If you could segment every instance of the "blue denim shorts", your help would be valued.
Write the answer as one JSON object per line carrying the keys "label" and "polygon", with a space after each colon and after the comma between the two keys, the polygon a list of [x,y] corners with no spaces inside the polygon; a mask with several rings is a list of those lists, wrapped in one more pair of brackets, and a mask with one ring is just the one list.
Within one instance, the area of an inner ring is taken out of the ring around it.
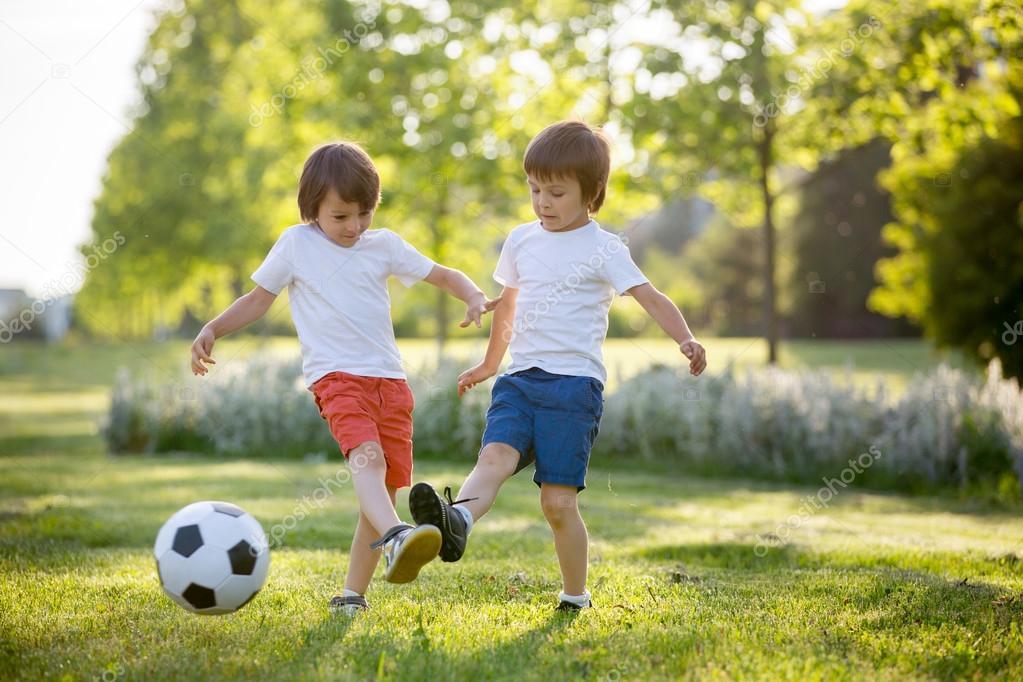
{"label": "blue denim shorts", "polygon": [[487,414],[482,446],[494,442],[507,444],[521,453],[516,473],[535,461],[536,468],[533,480],[538,486],[543,483],[576,486],[578,490],[584,489],[591,448],[595,440],[603,410],[603,384],[592,377],[559,375],[535,367],[499,377],[493,387],[491,404]]}

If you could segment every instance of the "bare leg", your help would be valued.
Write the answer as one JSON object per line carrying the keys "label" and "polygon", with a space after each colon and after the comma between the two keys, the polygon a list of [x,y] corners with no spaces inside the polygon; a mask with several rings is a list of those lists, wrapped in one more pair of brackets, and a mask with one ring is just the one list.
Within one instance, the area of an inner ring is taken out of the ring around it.
{"label": "bare leg", "polygon": [[402,523],[394,508],[393,498],[389,494],[385,484],[386,464],[380,444],[374,441],[366,441],[349,452],[348,462],[352,475],[353,484],[359,503],[361,516],[365,517],[371,527],[382,534],[392,527]]}
{"label": "bare leg", "polygon": [[519,452],[510,446],[502,443],[489,443],[482,449],[475,467],[466,479],[458,493],[459,499],[478,498],[461,504],[472,513],[474,520],[478,520],[490,510],[501,486],[514,472],[519,460]]}
{"label": "bare leg", "polygon": [[[354,591],[360,594],[365,594],[381,555],[381,549],[374,550],[370,548],[370,544],[378,538],[383,532],[376,529],[369,521],[361,511],[351,547],[348,571],[344,585],[345,589]],[[387,485],[387,491],[393,507],[395,501],[396,488]]]}
{"label": "bare leg", "polygon": [[562,574],[565,593],[571,595],[583,595],[586,588],[588,557],[588,540],[587,531],[578,509],[578,492],[576,487],[544,483],[541,487],[541,505],[545,516],[553,532],[556,550]]}

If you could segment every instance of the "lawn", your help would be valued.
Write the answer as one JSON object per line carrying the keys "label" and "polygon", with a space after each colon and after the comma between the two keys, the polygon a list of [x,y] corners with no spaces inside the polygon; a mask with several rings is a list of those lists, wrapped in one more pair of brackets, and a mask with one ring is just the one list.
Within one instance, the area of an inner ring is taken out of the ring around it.
{"label": "lawn", "polygon": [[[0,678],[135,679],[643,679],[900,679],[1023,678],[1023,517],[978,503],[847,490],[785,534],[781,529],[815,488],[692,478],[681,472],[648,472],[602,463],[592,468],[582,503],[592,537],[590,586],[597,607],[574,617],[553,612],[559,581],[551,537],[539,510],[536,489],[524,475],[508,483],[491,515],[478,524],[462,562],[430,565],[413,585],[396,586],[378,580],[369,591],[372,611],[352,621],[330,619],[325,603],[340,586],[356,508],[348,486],[318,506],[311,502],[321,478],[333,476],[340,463],[269,462],[188,457],[106,457],[96,428],[113,374],[119,365],[176,373],[186,344],[170,343],[47,349],[16,344],[0,349]],[[269,583],[255,600],[236,615],[195,617],[173,605],[160,591],[150,550],[158,527],[177,508],[197,499],[227,499],[246,507],[268,528],[301,510],[305,516],[273,552]],[[922,343],[904,342],[898,354],[878,346],[795,346],[784,349],[784,362],[837,368],[852,357],[856,371],[873,369],[902,376],[934,360]],[[421,463],[415,478],[456,485],[472,463],[465,460]],[[225,362],[262,348],[261,342],[242,339],[220,348]],[[644,362],[633,350],[608,357],[627,374]],[[747,363],[742,341],[722,340],[717,349]],[[672,361],[672,347],[640,340],[654,357]],[[429,356],[431,344],[406,344],[406,355]],[[773,539],[765,554],[756,548],[764,538]]]}

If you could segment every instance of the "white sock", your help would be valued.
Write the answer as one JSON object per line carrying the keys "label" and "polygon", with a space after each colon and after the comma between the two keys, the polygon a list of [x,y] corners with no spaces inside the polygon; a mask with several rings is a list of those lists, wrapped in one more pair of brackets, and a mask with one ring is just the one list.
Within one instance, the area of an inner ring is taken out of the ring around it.
{"label": "white sock", "polygon": [[356,591],[345,588],[342,592],[342,597],[360,597],[364,595],[362,595]]}
{"label": "white sock", "polygon": [[562,590],[559,594],[559,600],[568,602],[582,607],[586,607],[590,605],[590,594],[587,590],[581,595],[569,595]]}
{"label": "white sock", "polygon": [[460,513],[463,517],[466,523],[466,535],[470,532],[474,524],[474,520],[470,510],[463,506],[456,506],[452,507]]}

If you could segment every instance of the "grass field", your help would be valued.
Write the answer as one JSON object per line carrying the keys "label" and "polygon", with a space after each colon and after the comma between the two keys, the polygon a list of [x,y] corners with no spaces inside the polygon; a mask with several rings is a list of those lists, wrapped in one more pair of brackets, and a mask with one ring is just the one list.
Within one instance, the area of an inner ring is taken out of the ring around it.
{"label": "grass field", "polygon": [[[757,540],[778,533],[814,488],[689,478],[682,473],[593,468],[582,502],[592,537],[590,586],[597,608],[572,617],[553,612],[559,581],[551,537],[538,507],[536,488],[524,475],[510,481],[491,515],[478,524],[462,563],[430,565],[410,587],[375,582],[368,594],[374,609],[355,621],[329,619],[325,603],[340,586],[356,508],[348,487],[317,507],[304,501],[340,464],[105,456],[96,425],[118,365],[177,373],[186,343],[156,344],[45,349],[19,343],[0,349],[0,678],[133,679],[665,679],[1023,679],[1023,517],[981,504],[845,490],[760,556]],[[252,511],[267,529],[303,507],[308,514],[273,553],[269,582],[258,598],[236,615],[203,618],[185,613],[161,594],[150,549],[159,525],[177,508],[197,499],[229,499]],[[880,371],[902,378],[934,361],[923,344],[903,341],[897,352],[875,345],[786,347],[785,363],[840,367],[851,357],[857,371]],[[612,349],[609,363],[626,375],[642,365],[639,351],[672,361],[673,347],[643,341],[645,350]],[[471,461],[419,464],[416,477],[441,485],[459,483]],[[757,362],[749,341],[707,342],[712,354],[734,349],[738,365]],[[242,338],[220,348],[225,362],[262,347]],[[429,356],[430,344],[406,344],[406,356]]]}

